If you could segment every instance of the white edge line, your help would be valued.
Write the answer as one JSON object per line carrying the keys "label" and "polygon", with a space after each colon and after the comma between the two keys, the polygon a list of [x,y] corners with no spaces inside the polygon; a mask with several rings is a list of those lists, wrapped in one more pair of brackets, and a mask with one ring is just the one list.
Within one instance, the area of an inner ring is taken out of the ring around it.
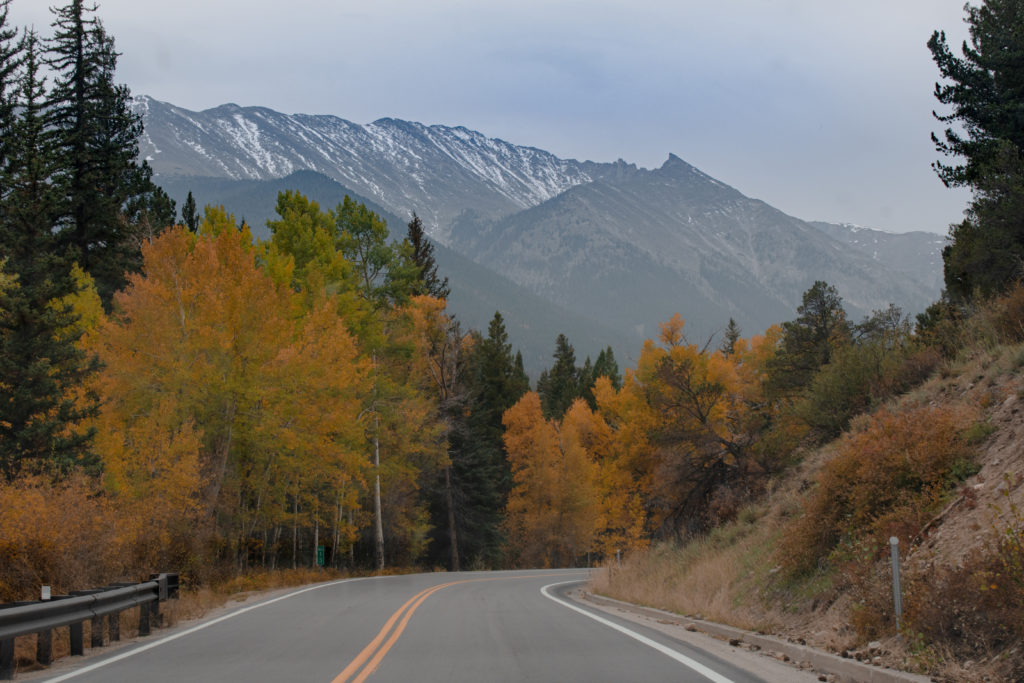
{"label": "white edge line", "polygon": [[577,582],[578,581],[566,581],[547,585],[541,588],[541,593],[546,597],[551,600],[628,636],[668,656],[698,673],[716,683],[735,683],[730,679],[725,677],[704,665],[668,647],[614,622],[592,613],[568,602],[552,595],[548,589]]}
{"label": "white edge line", "polygon": [[245,613],[295,596],[303,593],[344,583],[364,580],[376,577],[358,577],[319,584],[298,590],[248,607],[242,608],[223,616],[202,623],[192,627],[103,660],[98,662],[50,679],[46,679],[46,683],[54,683],[67,680],[91,672],[108,665],[128,658],[217,624]]}

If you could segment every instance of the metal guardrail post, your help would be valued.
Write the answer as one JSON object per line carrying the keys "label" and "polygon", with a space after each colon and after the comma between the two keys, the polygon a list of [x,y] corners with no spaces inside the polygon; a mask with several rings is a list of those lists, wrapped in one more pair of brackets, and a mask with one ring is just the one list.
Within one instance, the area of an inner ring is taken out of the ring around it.
{"label": "metal guardrail post", "polygon": [[890,544],[894,603],[894,610],[897,632],[901,629],[902,613],[902,597],[899,556],[899,539],[893,535],[889,540]]}
{"label": "metal guardrail post", "polygon": [[103,636],[103,629],[104,615],[94,615],[91,620],[90,639],[90,648],[102,648],[104,643]]}
{"label": "metal guardrail post", "polygon": [[111,642],[116,642],[120,641],[120,614],[118,611],[108,615],[108,623],[109,637]]}
{"label": "metal guardrail post", "polygon": [[45,666],[49,666],[52,662],[52,629],[45,629],[38,632],[37,637],[37,648],[36,659],[38,663]]}
{"label": "metal guardrail post", "polygon": [[13,679],[14,671],[14,651],[15,641],[12,639],[0,640],[0,680],[9,680]]}
{"label": "metal guardrail post", "polygon": [[150,624],[150,606],[145,603],[141,603],[138,608],[139,613],[138,628],[138,635],[143,636],[149,635],[151,633]]}
{"label": "metal guardrail post", "polygon": [[69,625],[70,643],[70,654],[73,656],[80,656],[84,655],[84,635],[83,622],[77,622]]}

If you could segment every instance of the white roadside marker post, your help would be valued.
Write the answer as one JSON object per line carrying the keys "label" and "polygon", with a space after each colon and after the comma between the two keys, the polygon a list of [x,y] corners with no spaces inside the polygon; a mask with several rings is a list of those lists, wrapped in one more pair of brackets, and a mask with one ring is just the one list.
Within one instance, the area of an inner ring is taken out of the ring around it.
{"label": "white roadside marker post", "polygon": [[893,535],[889,540],[891,551],[892,577],[893,583],[894,608],[897,630],[898,633],[901,625],[902,611],[902,601],[899,560],[899,539]]}

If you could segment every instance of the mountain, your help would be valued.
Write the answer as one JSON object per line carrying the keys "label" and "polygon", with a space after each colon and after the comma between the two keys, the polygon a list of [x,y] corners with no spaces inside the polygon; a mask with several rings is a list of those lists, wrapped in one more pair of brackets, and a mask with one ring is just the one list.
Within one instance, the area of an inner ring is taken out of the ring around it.
{"label": "mountain", "polygon": [[[583,354],[612,343],[621,360],[657,331],[657,323],[681,312],[693,341],[702,341],[734,318],[748,335],[795,316],[803,292],[817,279],[836,286],[852,319],[896,302],[908,313],[919,312],[939,296],[941,281],[936,236],[903,236],[822,223],[813,225],[786,214],[707,175],[672,154],[661,168],[647,170],[625,162],[603,163],[560,159],[542,150],[510,144],[461,127],[432,126],[386,118],[362,126],[333,116],[287,115],[264,108],[226,105],[196,113],[143,96],[134,101],[146,128],[139,148],[155,169],[157,181],[179,200],[190,187],[199,203],[222,203],[256,227],[263,224],[280,189],[297,189],[331,208],[347,193],[386,217],[394,235],[400,235],[413,209],[423,218],[434,241],[450,248],[445,274],[454,282],[466,277],[473,294],[462,299],[456,289],[451,304],[467,324],[483,329],[494,310],[522,310],[521,329],[549,342],[529,351],[529,357],[546,359],[555,336],[570,326],[580,331],[571,340]],[[473,314],[458,311],[472,298],[477,301]]]}
{"label": "mountain", "polygon": [[561,159],[539,149],[514,145],[462,127],[432,126],[386,118],[362,126],[331,115],[285,115],[263,107],[240,107],[231,103],[197,113],[144,96],[133,99],[133,108],[143,116],[145,131],[140,141],[140,156],[149,160],[160,179],[177,176],[193,176],[239,180],[264,180],[283,177],[297,170],[315,170],[402,216],[417,211],[431,235],[444,241],[446,228],[455,216],[468,208],[490,217],[503,216],[535,205],[573,186],[599,178],[612,165]]}
{"label": "mountain", "polygon": [[838,241],[860,251],[893,271],[901,273],[915,280],[932,291],[937,292],[944,286],[942,250],[948,241],[945,236],[927,232],[917,231],[897,234],[847,223],[837,224],[811,220],[810,224]]}
{"label": "mountain", "polygon": [[535,207],[495,221],[464,213],[450,232],[450,246],[558,304],[600,319],[620,330],[632,330],[646,337],[656,333],[655,323],[679,311],[687,320],[692,342],[718,331],[732,316],[748,334],[794,316],[803,292],[818,278],[836,286],[850,315],[856,317],[894,302],[909,312],[920,311],[937,296],[937,291],[832,238],[819,229],[787,215],[704,174],[672,154],[661,168],[653,170],[623,167],[615,177],[579,185]]}

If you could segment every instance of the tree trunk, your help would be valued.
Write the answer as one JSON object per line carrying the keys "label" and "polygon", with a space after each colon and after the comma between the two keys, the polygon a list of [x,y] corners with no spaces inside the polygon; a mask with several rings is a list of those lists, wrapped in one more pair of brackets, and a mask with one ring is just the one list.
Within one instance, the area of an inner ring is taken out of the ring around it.
{"label": "tree trunk", "polygon": [[281,524],[276,524],[275,526],[272,547],[272,552],[270,553],[271,563],[271,570],[276,570],[278,563],[278,550],[282,529]]}
{"label": "tree trunk", "polygon": [[340,503],[340,495],[336,503],[333,536],[333,541],[331,559],[331,564],[336,569],[340,569],[339,564],[339,559],[338,555],[340,540],[340,525],[344,512],[342,505]]}
{"label": "tree trunk", "polygon": [[380,470],[379,427],[379,418],[375,414],[374,453],[375,481],[374,492],[375,534],[375,557],[377,569],[379,571],[384,570],[384,542],[381,501]]}
{"label": "tree trunk", "polygon": [[[355,566],[355,544],[350,542],[349,549],[349,569],[353,569]],[[350,528],[354,526],[354,510],[350,507],[348,511],[348,524]]]}
{"label": "tree trunk", "polygon": [[312,565],[314,567],[318,567],[319,547],[319,525],[318,510],[316,506],[314,508],[314,531]]}
{"label": "tree trunk", "polygon": [[446,500],[448,508],[448,518],[450,549],[450,570],[456,572],[460,571],[460,563],[454,505],[454,499],[451,481],[451,467],[450,465],[445,468],[445,480]]}
{"label": "tree trunk", "polygon": [[297,496],[293,499],[293,512],[292,535],[292,569],[297,569],[298,540],[297,528],[298,510],[298,499]]}

